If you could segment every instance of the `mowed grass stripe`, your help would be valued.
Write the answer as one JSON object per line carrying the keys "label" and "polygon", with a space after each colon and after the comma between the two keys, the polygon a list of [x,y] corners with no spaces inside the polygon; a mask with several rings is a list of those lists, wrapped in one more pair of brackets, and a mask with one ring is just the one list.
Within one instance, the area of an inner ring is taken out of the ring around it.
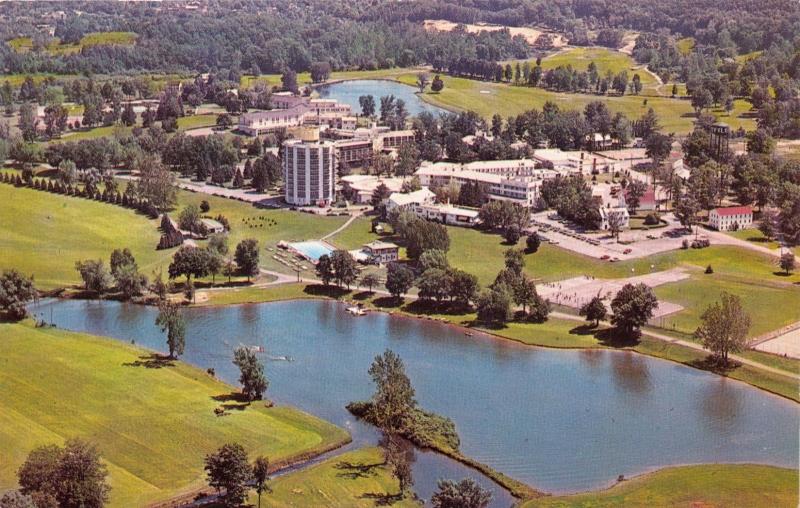
{"label": "mowed grass stripe", "polygon": [[230,393],[233,388],[180,361],[169,367],[153,368],[132,365],[148,353],[116,341],[52,329],[36,329],[26,325],[2,324],[0,330],[0,383],[3,387],[0,403],[6,424],[0,432],[0,446],[13,461],[0,470],[0,488],[12,488],[15,483],[15,472],[28,452],[36,446],[78,436],[97,443],[103,457],[110,465],[111,480],[121,485],[112,492],[112,505],[125,506],[131,499],[146,500],[162,499],[202,482],[203,456],[226,442],[240,442],[253,454],[267,454],[273,463],[341,442],[347,438],[346,432],[318,419],[288,407],[267,408],[258,402],[242,411],[233,410],[226,417],[217,417],[212,410],[220,404],[213,397]]}

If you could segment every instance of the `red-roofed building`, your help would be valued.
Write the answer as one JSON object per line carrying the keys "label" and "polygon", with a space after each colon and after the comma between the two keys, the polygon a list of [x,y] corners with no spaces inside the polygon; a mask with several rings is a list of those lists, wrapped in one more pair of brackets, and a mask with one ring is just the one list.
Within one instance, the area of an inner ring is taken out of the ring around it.
{"label": "red-roofed building", "polygon": [[739,206],[737,207],[731,207],[717,208],[710,211],[709,218],[709,226],[720,231],[727,231],[743,229],[751,227],[753,222],[753,211],[751,206]]}

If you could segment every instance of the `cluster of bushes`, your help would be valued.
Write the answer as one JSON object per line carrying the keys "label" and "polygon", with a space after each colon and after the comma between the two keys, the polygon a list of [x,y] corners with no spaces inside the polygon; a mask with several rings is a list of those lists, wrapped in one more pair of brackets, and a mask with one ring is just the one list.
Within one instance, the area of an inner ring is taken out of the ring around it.
{"label": "cluster of bushes", "polygon": [[85,198],[117,205],[137,210],[154,219],[158,217],[158,210],[149,200],[138,198],[127,193],[113,192],[107,189],[101,192],[94,184],[87,184],[82,188],[72,184],[68,184],[50,179],[32,177],[26,180],[19,174],[6,173],[0,173],[0,182],[14,185],[18,187],[25,187],[58,194]]}
{"label": "cluster of bushes", "polygon": [[694,249],[700,249],[705,248],[710,246],[710,241],[707,239],[696,239],[691,241],[684,239],[682,243],[682,249],[687,249],[690,247]]}

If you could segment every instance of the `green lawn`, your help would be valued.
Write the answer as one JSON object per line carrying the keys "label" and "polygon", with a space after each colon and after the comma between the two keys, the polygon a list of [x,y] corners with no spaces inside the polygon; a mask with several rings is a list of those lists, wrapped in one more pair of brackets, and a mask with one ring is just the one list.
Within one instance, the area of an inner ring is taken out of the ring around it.
{"label": "green lawn", "polygon": [[[0,188],[0,201],[6,205],[0,208],[0,223],[9,225],[0,239],[0,268],[16,268],[34,276],[38,287],[48,289],[79,283],[80,279],[74,267],[75,261],[88,258],[108,260],[112,249],[127,247],[131,249],[142,272],[149,276],[155,269],[166,271],[174,249],[159,251],[154,250],[159,240],[158,222],[128,209],[95,201],[2,184]],[[343,217],[321,217],[285,210],[262,210],[243,202],[180,190],[174,216],[188,203],[199,205],[202,200],[210,201],[210,216],[221,214],[229,219],[232,229],[229,239],[231,254],[239,241],[250,237],[258,239],[262,248],[260,258],[263,267],[290,273],[294,273],[271,258],[272,253],[263,249],[268,246],[273,248],[279,240],[301,240],[319,238],[340,226],[347,219]]]}
{"label": "green lawn", "polygon": [[626,481],[607,490],[566,496],[545,497],[524,503],[522,508],[613,507],[649,507],[719,508],[736,506],[755,508],[789,508],[798,506],[798,471],[759,465],[732,465],[707,465],[676,467],[662,470]]}
{"label": "green lawn", "polygon": [[695,47],[695,40],[691,37],[687,37],[677,41],[676,46],[679,52],[684,55],[689,55]]}
{"label": "green lawn", "polygon": [[3,234],[0,238],[0,268],[16,268],[27,274],[33,274],[38,287],[47,289],[77,283],[80,279],[74,267],[76,260],[103,258],[107,263],[112,249],[127,247],[131,249],[141,270],[148,275],[159,266],[167,267],[172,251],[155,251],[160,237],[157,223],[129,209],[76,197],[69,197],[26,188],[18,188],[1,183],[0,188],[0,223],[4,224]]}
{"label": "green lawn", "polygon": [[753,228],[751,229],[743,229],[736,231],[727,232],[727,234],[736,238],[754,243],[770,249],[778,249],[781,245],[776,241],[767,239],[760,230]]}
{"label": "green lawn", "polygon": [[[262,495],[262,507],[284,507],[295,506],[299,507],[322,506],[333,508],[364,508],[378,506],[382,503],[399,508],[416,507],[421,505],[410,499],[397,500],[393,497],[399,492],[398,485],[385,466],[381,450],[377,448],[363,448],[330,458],[310,468],[281,477],[269,483],[273,492]],[[257,495],[251,495],[248,502],[257,507]]]}
{"label": "green lawn", "polygon": [[177,119],[177,122],[179,130],[187,130],[199,128],[215,126],[217,115],[213,114],[201,114],[195,115],[185,116]]}
{"label": "green lawn", "polygon": [[[534,108],[541,109],[545,102],[550,101],[565,109],[576,109],[583,110],[588,103],[599,100],[605,103],[612,112],[621,112],[632,119],[638,119],[650,108],[654,109],[665,132],[674,132],[678,134],[688,134],[693,128],[694,113],[688,100],[670,98],[671,85],[665,85],[664,92],[668,96],[603,96],[588,94],[555,92],[536,87],[516,86],[503,83],[488,82],[447,76],[443,76],[445,87],[439,94],[427,90],[421,97],[432,104],[452,110],[473,110],[488,119],[496,113],[506,116],[517,115],[524,111]],[[711,111],[736,129],[741,126],[750,131],[755,127],[754,119],[741,117],[747,104],[740,101],[731,117],[723,111]],[[397,77],[399,81],[412,85],[417,74],[408,74]]]}
{"label": "green lawn", "polygon": [[[601,47],[576,47],[557,52],[543,59],[541,65],[544,70],[548,70],[563,66],[570,65],[577,70],[586,71],[590,63],[594,62],[600,75],[604,75],[609,71],[615,74],[627,70],[629,79],[632,79],[633,75],[638,73],[644,87],[655,87],[658,83],[654,76],[633,60],[631,56],[621,52]],[[531,65],[535,65],[535,59],[529,61]]]}
{"label": "green lawn", "polygon": [[789,286],[760,285],[755,283],[744,283],[714,274],[697,274],[686,280],[657,287],[654,292],[661,299],[682,305],[684,309],[677,313],[666,316],[659,321],[659,326],[691,334],[700,324],[700,316],[711,303],[718,301],[723,291],[739,296],[745,310],[751,317],[750,337],[754,337],[790,324],[800,319],[800,288]]}
{"label": "green lawn", "polygon": [[203,486],[203,456],[227,442],[239,442],[253,455],[266,454],[275,465],[305,453],[328,449],[349,439],[345,431],[290,407],[267,408],[259,402],[243,410],[232,410],[224,417],[215,416],[213,410],[221,404],[214,397],[231,394],[231,387],[210,377],[201,370],[179,362],[159,368],[148,368],[150,353],[114,340],[51,329],[37,329],[24,324],[0,324],[0,445],[4,459],[0,464],[0,491],[15,488],[15,472],[30,450],[43,444],[60,443],[68,437],[81,437],[96,444],[108,465],[112,489],[110,506],[140,506]]}
{"label": "green lawn", "polygon": [[[74,44],[61,44],[57,38],[52,40],[48,45],[46,51],[52,55],[63,55],[76,53],[85,48],[102,45],[132,45],[136,42],[137,34],[130,32],[113,31],[111,32],[96,32],[88,33],[81,38],[80,41]],[[33,43],[31,37],[17,37],[6,42],[15,52],[26,52],[33,50]]]}

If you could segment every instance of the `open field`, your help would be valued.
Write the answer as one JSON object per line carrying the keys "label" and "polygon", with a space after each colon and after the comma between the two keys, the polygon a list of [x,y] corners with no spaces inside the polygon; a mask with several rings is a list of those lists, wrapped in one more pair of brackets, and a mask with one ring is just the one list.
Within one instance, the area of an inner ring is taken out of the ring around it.
{"label": "open field", "polygon": [[[45,290],[79,283],[80,279],[74,267],[75,261],[87,258],[108,260],[112,249],[127,247],[131,249],[142,272],[148,276],[155,270],[161,269],[165,272],[175,249],[155,251],[159,239],[158,222],[128,209],[82,198],[65,196],[4,184],[0,186],[0,201],[6,205],[0,209],[0,223],[8,224],[0,241],[0,268],[17,268],[28,274],[34,274],[37,286]],[[311,217],[305,214],[284,210],[261,210],[242,202],[180,190],[174,216],[189,203],[199,205],[202,200],[210,201],[210,216],[221,214],[229,219],[232,229],[229,239],[231,253],[240,240],[251,237],[258,239],[261,247],[273,246],[280,240],[302,240],[320,237],[338,227],[346,220],[342,217]],[[261,264],[266,268],[288,270],[270,258],[268,250],[261,250]]]}
{"label": "open field", "polygon": [[[630,55],[610,49],[601,47],[577,47],[563,50],[543,58],[541,64],[544,71],[563,66],[571,65],[575,70],[586,71],[590,63],[595,62],[599,75],[603,76],[609,71],[616,74],[622,71],[627,71],[630,80],[638,72],[647,95],[648,88],[654,88],[658,83],[657,78],[634,60]],[[531,65],[535,65],[535,59],[529,61]]]}
{"label": "open field", "polygon": [[[58,139],[53,142],[74,141],[78,141],[88,139],[93,139],[117,135],[117,134],[126,136],[131,134],[133,127],[128,127],[118,124],[116,125],[102,126],[66,132]],[[216,114],[200,114],[181,117],[177,119],[178,131],[183,131],[212,126],[216,125]],[[139,120],[139,127],[142,121]]]}
{"label": "open field", "polygon": [[16,470],[30,450],[43,444],[60,443],[68,437],[80,437],[95,443],[108,466],[111,487],[111,506],[141,506],[203,485],[203,456],[227,442],[241,443],[252,455],[265,454],[273,464],[334,446],[348,439],[346,431],[290,407],[267,408],[258,402],[242,410],[231,410],[226,417],[217,417],[212,410],[221,404],[214,397],[229,395],[233,388],[182,362],[165,363],[154,359],[149,353],[114,340],[52,329],[36,328],[26,322],[22,324],[0,324],[0,386],[0,443],[4,458],[0,466],[0,491],[14,487]]}
{"label": "open field", "polygon": [[[137,35],[132,32],[123,32],[116,31],[112,32],[95,32],[89,33],[83,36],[80,41],[74,44],[63,44],[56,38],[46,46],[46,51],[53,55],[62,55],[80,52],[84,48],[103,45],[132,45],[136,42]],[[27,52],[33,50],[33,40],[29,37],[17,37],[6,42],[15,52]]]}
{"label": "open field", "polygon": [[[270,483],[273,492],[262,495],[262,506],[268,507],[309,506],[324,506],[332,508],[364,508],[376,506],[385,501],[392,506],[399,508],[415,507],[420,505],[411,499],[397,500],[392,498],[399,490],[396,481],[385,467],[382,452],[377,448],[363,448],[333,457],[305,470],[280,477]],[[257,506],[257,496],[252,494],[248,500],[253,506]]]}
{"label": "open field", "polygon": [[781,245],[776,241],[767,239],[760,230],[754,228],[752,229],[744,229],[726,232],[729,235],[739,239],[748,241],[758,245],[772,249],[778,249]]}
{"label": "open field", "polygon": [[47,289],[78,283],[80,279],[74,267],[76,260],[103,258],[107,264],[112,249],[127,247],[131,249],[142,272],[148,275],[160,265],[166,270],[172,250],[155,251],[160,235],[157,229],[158,223],[128,209],[82,198],[70,197],[2,184],[0,188],[0,223],[4,224],[0,245],[0,268],[16,268],[27,274],[33,274],[38,287]]}
{"label": "open field", "polygon": [[[404,68],[392,68],[390,69],[364,70],[346,71],[336,71],[332,72],[327,82],[329,83],[341,80],[372,79],[389,79],[407,73],[414,69]],[[270,86],[281,86],[281,75],[277,74],[263,74],[258,76],[248,75],[241,76],[240,85],[245,88],[250,88],[254,86],[259,82]],[[297,74],[297,81],[299,85],[310,85],[312,82],[309,72],[302,72]],[[417,72],[429,72],[421,69]]]}
{"label": "open field", "polygon": [[703,465],[668,468],[634,478],[603,491],[564,496],[545,497],[524,503],[523,508],[614,507],[709,507],[745,506],[753,508],[786,508],[798,506],[798,472],[788,469],[757,465],[732,465]]}
{"label": "open field", "polygon": [[[446,87],[439,93],[428,91],[421,95],[424,100],[434,105],[453,110],[473,110],[488,119],[496,113],[506,116],[517,115],[522,112],[534,108],[541,109],[545,102],[550,101],[565,109],[576,109],[583,110],[588,103],[599,100],[605,103],[612,112],[621,112],[632,119],[638,119],[650,108],[654,108],[665,133],[673,132],[680,135],[688,134],[693,128],[694,112],[689,101],[662,96],[647,97],[630,95],[618,96],[555,92],[536,87],[516,86],[503,83],[489,82],[446,76],[442,76]],[[748,130],[755,129],[755,120],[741,116],[747,106],[745,101],[735,101],[735,108],[732,116],[721,110],[711,110],[716,116],[736,129],[741,126]],[[407,74],[398,78],[402,83],[413,84],[416,79],[416,74]],[[666,94],[671,92],[671,85],[665,85]]]}

